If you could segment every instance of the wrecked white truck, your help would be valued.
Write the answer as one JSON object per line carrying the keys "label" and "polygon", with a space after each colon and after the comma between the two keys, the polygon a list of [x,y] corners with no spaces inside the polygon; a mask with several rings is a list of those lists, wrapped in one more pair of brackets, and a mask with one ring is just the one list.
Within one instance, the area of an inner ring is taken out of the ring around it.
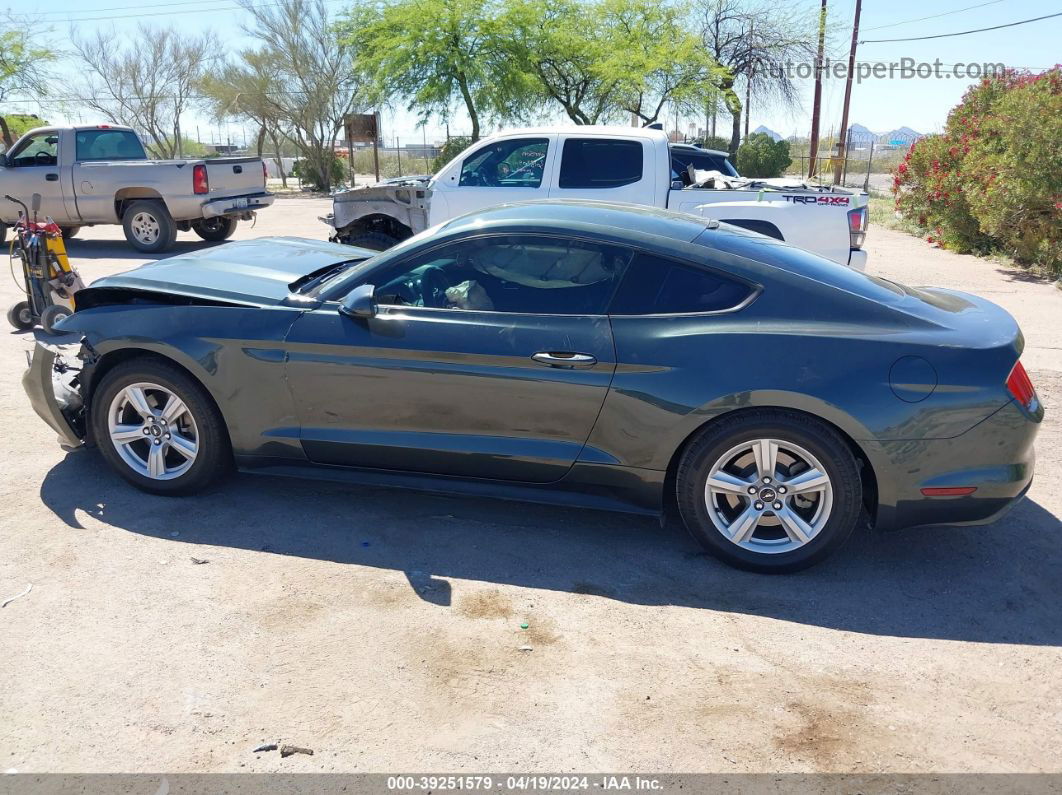
{"label": "wrecked white truck", "polygon": [[858,270],[864,270],[867,256],[863,248],[868,217],[867,194],[831,186],[808,185],[796,179],[757,180],[740,178],[723,153],[670,144],[663,131],[645,128],[586,126],[537,128],[504,132],[473,144],[432,177],[399,178],[334,194],[332,214],[321,219],[333,227],[332,241],[381,251],[425,229],[463,214],[499,204],[535,199],[588,199],[660,207],[722,221],[779,239]]}

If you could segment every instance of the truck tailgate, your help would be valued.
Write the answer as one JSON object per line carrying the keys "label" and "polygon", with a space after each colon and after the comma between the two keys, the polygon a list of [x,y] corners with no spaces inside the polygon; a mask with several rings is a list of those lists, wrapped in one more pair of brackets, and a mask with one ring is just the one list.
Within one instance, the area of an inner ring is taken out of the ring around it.
{"label": "truck tailgate", "polygon": [[261,158],[215,158],[205,160],[209,186],[209,197],[214,198],[248,195],[264,192],[265,180]]}

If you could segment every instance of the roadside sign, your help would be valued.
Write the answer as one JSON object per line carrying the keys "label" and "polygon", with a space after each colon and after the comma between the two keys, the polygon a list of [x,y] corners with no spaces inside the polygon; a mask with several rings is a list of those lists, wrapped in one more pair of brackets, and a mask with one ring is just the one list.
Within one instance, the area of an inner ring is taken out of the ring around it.
{"label": "roadside sign", "polygon": [[379,134],[376,114],[354,114],[346,117],[345,122],[345,128],[346,136],[349,142],[373,142],[377,140]]}

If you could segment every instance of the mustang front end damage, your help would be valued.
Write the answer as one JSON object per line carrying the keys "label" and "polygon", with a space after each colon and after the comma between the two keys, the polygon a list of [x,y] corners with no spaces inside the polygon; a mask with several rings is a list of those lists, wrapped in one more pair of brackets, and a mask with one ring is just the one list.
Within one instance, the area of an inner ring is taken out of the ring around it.
{"label": "mustang front end damage", "polygon": [[86,434],[87,422],[82,380],[82,365],[92,362],[96,357],[88,343],[78,334],[69,334],[46,341],[38,340],[31,356],[28,351],[29,366],[23,376],[22,383],[34,410],[59,436],[59,442],[63,449],[72,450],[81,447]]}

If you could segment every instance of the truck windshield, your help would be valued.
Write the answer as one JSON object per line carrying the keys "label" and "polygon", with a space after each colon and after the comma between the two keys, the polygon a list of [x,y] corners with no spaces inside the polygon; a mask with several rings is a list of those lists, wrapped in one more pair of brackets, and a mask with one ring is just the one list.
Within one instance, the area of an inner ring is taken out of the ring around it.
{"label": "truck windshield", "polygon": [[131,160],[141,160],[148,159],[143,146],[135,133],[128,130],[98,129],[94,130],[80,130],[76,132],[76,161]]}

